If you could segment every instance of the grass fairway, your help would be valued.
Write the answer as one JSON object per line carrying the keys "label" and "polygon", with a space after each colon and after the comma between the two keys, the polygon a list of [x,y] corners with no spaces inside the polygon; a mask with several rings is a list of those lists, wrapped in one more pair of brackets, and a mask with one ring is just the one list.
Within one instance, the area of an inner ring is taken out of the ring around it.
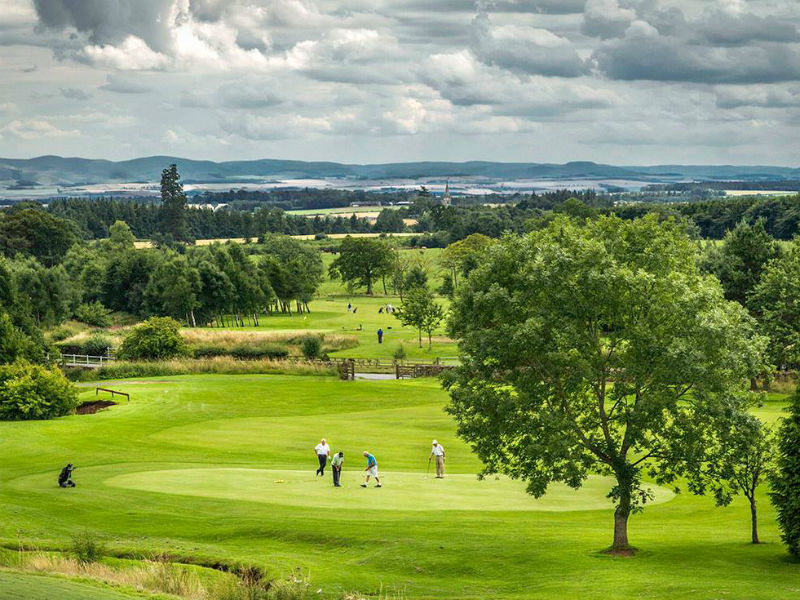
{"label": "grass fairway", "polygon": [[66,580],[56,577],[41,575],[32,575],[0,571],[0,600],[129,600],[133,598],[142,598],[142,594],[134,593],[128,594],[89,582],[79,582]]}
{"label": "grass fairway", "polygon": [[[558,598],[612,599],[768,599],[800,597],[800,569],[785,557],[767,498],[761,497],[761,529],[766,545],[748,545],[748,511],[740,499],[727,509],[716,509],[711,500],[656,489],[658,502],[631,519],[631,541],[643,550],[633,559],[612,558],[597,552],[610,543],[612,523],[607,482],[593,477],[579,493],[557,486],[541,501],[524,496],[520,482],[475,479],[479,461],[455,435],[455,425],[442,409],[447,399],[434,380],[341,382],[333,378],[265,375],[235,376],[203,375],[115,382],[109,386],[132,394],[131,401],[94,415],[68,417],[49,422],[0,422],[0,538],[8,547],[66,547],[71,534],[88,529],[99,533],[115,551],[165,551],[189,556],[257,563],[279,576],[298,566],[308,573],[321,598],[337,598],[344,590],[377,593],[380,588],[401,590],[408,599]],[[333,489],[329,477],[315,478],[314,445],[323,434],[346,455],[344,487]],[[425,475],[427,457],[433,436],[442,442],[448,453],[448,478],[440,482]],[[373,450],[386,483],[382,489],[356,487],[363,467],[362,449]],[[61,490],[54,484],[59,468],[68,460],[76,463],[77,489]],[[0,573],[0,590],[36,585],[39,578]],[[777,416],[780,406],[777,400],[762,408],[761,415]],[[117,598],[103,590],[86,598]],[[57,589],[48,598],[71,598]]]}

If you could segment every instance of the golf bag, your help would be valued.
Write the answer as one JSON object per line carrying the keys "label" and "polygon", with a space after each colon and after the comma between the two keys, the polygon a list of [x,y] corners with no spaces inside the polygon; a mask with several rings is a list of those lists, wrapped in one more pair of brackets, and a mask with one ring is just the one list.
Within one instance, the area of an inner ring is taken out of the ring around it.
{"label": "golf bag", "polygon": [[73,464],[69,463],[61,471],[58,478],[58,483],[61,488],[74,487],[76,485],[72,479],[72,472],[74,468]]}

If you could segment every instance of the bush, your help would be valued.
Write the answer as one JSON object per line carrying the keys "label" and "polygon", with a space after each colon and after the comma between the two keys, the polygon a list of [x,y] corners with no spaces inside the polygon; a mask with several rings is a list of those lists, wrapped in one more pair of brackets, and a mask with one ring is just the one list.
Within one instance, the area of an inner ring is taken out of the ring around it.
{"label": "bush", "polygon": [[107,327],[111,324],[110,311],[99,302],[95,301],[90,303],[82,304],[77,307],[74,312],[75,319],[84,323],[97,327]]}
{"label": "bush", "polygon": [[117,354],[119,358],[131,360],[151,360],[171,358],[187,354],[187,349],[184,341],[180,334],[180,323],[169,317],[152,317],[134,328],[124,340]]}
{"label": "bush", "polygon": [[81,330],[81,327],[74,323],[71,324],[67,323],[54,328],[48,332],[49,339],[55,342],[63,341],[78,334]]}
{"label": "bush", "polygon": [[81,345],[84,353],[91,356],[105,356],[109,350],[113,345],[113,340],[108,336],[98,333],[94,333],[84,340]]}
{"label": "bush", "polygon": [[313,336],[309,335],[302,338],[301,341],[301,347],[303,355],[308,359],[318,359],[322,353],[322,338],[318,336]]}
{"label": "bush", "polygon": [[105,551],[104,546],[99,538],[91,532],[86,531],[72,535],[70,551],[77,561],[83,564],[94,563],[102,559]]}
{"label": "bush", "polygon": [[192,355],[196,358],[207,358],[219,356],[223,356],[229,353],[229,351],[223,344],[203,344],[192,347]]}
{"label": "bush", "polygon": [[58,368],[50,368],[31,364],[25,361],[19,361],[12,364],[0,366],[0,420],[25,420],[48,419],[68,414],[76,408],[78,399],[76,390]]}
{"label": "bush", "polygon": [[275,359],[287,357],[289,353],[287,348],[277,345],[269,344],[263,345],[241,345],[233,347],[228,354],[239,359],[262,359],[266,358]]}
{"label": "bush", "polygon": [[396,360],[401,361],[407,359],[407,354],[403,345],[401,343],[395,350],[392,357]]}

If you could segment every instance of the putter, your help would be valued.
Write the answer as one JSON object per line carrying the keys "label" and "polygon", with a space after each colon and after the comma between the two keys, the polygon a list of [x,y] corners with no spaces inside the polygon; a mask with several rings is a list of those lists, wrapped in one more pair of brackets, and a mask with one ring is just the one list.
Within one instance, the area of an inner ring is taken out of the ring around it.
{"label": "putter", "polygon": [[426,480],[429,476],[430,467],[431,463],[431,459],[429,458],[426,471]]}

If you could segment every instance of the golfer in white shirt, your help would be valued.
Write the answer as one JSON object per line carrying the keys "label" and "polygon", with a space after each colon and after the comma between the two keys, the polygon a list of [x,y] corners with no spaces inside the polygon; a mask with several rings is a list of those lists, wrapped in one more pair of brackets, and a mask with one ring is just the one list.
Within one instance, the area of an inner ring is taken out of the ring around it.
{"label": "golfer in white shirt", "polygon": [[322,438],[319,444],[316,445],[314,449],[316,455],[319,461],[319,467],[316,471],[316,475],[324,476],[324,470],[327,465],[328,458],[330,457],[331,452],[330,447],[327,443],[325,438]]}
{"label": "golfer in white shirt", "polygon": [[436,478],[444,478],[445,450],[436,440],[433,440],[431,453],[429,459],[435,458],[436,470]]}

